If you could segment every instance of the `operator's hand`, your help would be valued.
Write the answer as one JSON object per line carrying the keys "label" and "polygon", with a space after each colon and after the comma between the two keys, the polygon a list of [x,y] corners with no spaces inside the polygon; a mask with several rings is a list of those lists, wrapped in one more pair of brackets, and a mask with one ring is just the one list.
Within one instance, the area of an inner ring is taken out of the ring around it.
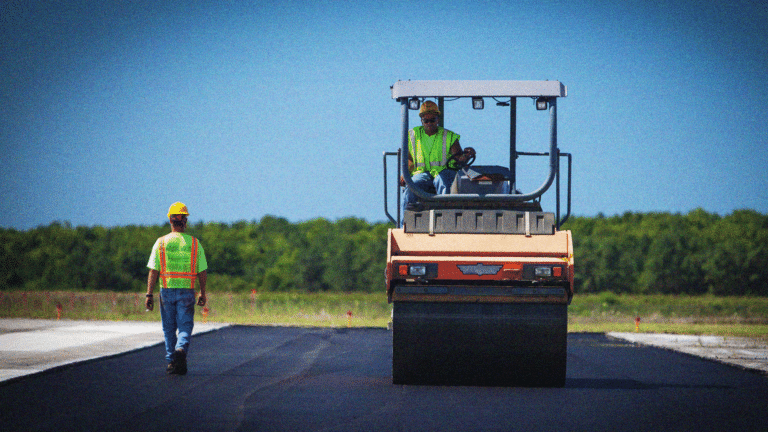
{"label": "operator's hand", "polygon": [[149,311],[153,311],[154,302],[154,298],[151,296],[147,296],[145,299],[145,305],[147,310]]}
{"label": "operator's hand", "polygon": [[401,187],[405,187],[406,185],[404,179],[404,178],[405,177],[401,176],[400,175],[399,184]]}
{"label": "operator's hand", "polygon": [[199,306],[205,306],[207,302],[207,298],[205,294],[201,294],[199,297],[197,304]]}
{"label": "operator's hand", "polygon": [[458,162],[464,163],[468,160],[474,157],[476,153],[473,147],[467,147],[466,148],[462,150],[461,154],[458,153],[454,154],[454,156],[455,160],[460,161]]}

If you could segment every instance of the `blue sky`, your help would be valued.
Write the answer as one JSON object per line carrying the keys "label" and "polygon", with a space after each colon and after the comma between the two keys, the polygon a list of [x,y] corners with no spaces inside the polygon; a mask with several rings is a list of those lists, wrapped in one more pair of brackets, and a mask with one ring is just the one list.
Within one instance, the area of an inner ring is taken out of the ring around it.
{"label": "blue sky", "polygon": [[[768,9],[763,1],[516,1],[221,1],[65,1],[4,1],[0,7],[0,137],[3,158],[0,173],[0,226],[24,229],[64,220],[76,226],[165,223],[165,211],[174,200],[187,203],[193,221],[235,222],[275,215],[294,221],[352,216],[383,222],[382,154],[399,146],[400,111],[388,88],[399,79],[466,79],[559,80],[568,86],[568,96],[558,102],[560,149],[574,156],[573,210],[576,215],[619,214],[626,212],[687,212],[698,208],[724,215],[745,207],[768,214],[768,95],[765,89],[768,66]],[[488,102],[484,111],[472,111],[466,99],[446,105],[446,127],[460,134],[462,144],[478,150],[477,165],[508,163],[507,112]],[[518,149],[528,151],[546,150],[546,118],[536,113],[530,100],[519,100]],[[531,190],[541,185],[545,164],[521,162],[520,187]]]}

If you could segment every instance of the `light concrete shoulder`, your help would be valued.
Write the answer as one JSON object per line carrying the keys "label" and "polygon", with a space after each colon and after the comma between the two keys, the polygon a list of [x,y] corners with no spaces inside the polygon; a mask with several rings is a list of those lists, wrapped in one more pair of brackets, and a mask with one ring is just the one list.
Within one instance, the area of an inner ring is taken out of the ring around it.
{"label": "light concrete shoulder", "polygon": [[758,370],[768,374],[768,343],[759,339],[737,337],[703,336],[664,334],[636,333],[630,333],[610,332],[607,336],[628,341],[634,343],[664,348],[702,357],[745,368]]}
{"label": "light concrete shoulder", "polygon": [[[114,355],[163,343],[164,338],[160,322],[68,321],[64,320],[6,319],[0,319],[0,381],[35,373],[67,364]],[[217,323],[195,323],[194,334],[205,333],[227,325]]]}

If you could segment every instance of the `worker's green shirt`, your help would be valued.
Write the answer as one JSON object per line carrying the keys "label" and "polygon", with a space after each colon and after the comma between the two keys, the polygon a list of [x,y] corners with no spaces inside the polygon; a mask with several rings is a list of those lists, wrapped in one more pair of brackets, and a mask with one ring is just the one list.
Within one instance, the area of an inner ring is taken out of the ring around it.
{"label": "worker's green shirt", "polygon": [[414,175],[424,172],[428,172],[434,177],[446,168],[451,146],[460,139],[460,135],[438,126],[437,132],[431,136],[427,135],[422,125],[409,130],[409,151],[414,162],[414,168],[411,174]]}
{"label": "worker's green shirt", "polygon": [[[203,247],[194,237],[183,233],[173,232],[158,239],[154,245],[147,266],[151,269],[160,272],[160,282],[162,288],[195,288],[195,282],[197,274],[207,269],[207,263]],[[197,249],[193,260],[193,249]]]}

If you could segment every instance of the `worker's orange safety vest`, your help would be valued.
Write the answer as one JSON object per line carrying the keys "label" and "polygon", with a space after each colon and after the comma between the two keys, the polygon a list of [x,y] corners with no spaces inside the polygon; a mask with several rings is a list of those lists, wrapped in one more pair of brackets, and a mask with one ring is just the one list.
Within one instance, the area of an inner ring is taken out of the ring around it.
{"label": "worker's orange safety vest", "polygon": [[198,242],[196,238],[192,237],[192,248],[190,262],[190,272],[171,272],[167,271],[165,244],[165,238],[161,238],[159,248],[160,260],[161,266],[160,277],[162,281],[163,288],[168,288],[168,283],[167,281],[169,278],[190,279],[190,288],[194,290],[195,283],[197,276],[196,267],[197,269],[197,262]]}

